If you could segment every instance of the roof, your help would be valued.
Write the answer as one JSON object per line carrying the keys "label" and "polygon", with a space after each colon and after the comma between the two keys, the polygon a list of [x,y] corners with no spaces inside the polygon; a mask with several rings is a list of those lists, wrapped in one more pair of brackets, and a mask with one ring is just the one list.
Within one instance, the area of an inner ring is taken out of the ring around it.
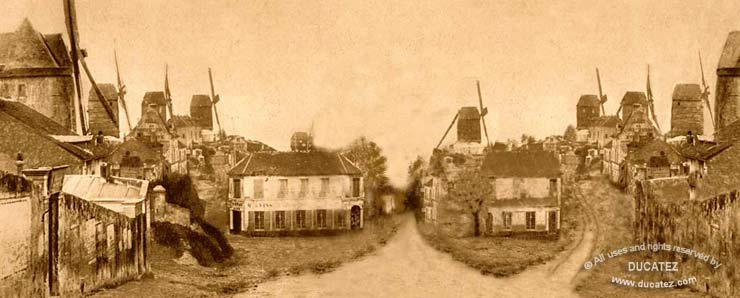
{"label": "roof", "polygon": [[0,111],[6,113],[24,123],[34,129],[48,135],[77,135],[75,133],[50,118],[23,104],[15,101],[0,100]]}
{"label": "roof", "polygon": [[740,31],[731,31],[728,35],[720,57],[718,65],[718,69],[729,68],[740,68]]}
{"label": "roof", "polygon": [[672,97],[673,101],[701,101],[702,90],[698,84],[677,84],[674,88]]}
{"label": "roof", "polygon": [[620,124],[621,126],[622,122],[621,119],[617,116],[601,116],[597,118],[594,121],[592,126],[596,127],[600,127],[617,128]]}
{"label": "roof", "polygon": [[228,172],[229,175],[242,176],[308,176],[331,175],[360,175],[361,171],[346,157],[340,153],[321,151],[312,151],[310,152],[261,152],[249,154]]}
{"label": "roof", "polygon": [[0,33],[0,65],[4,65],[6,69],[45,68],[52,68],[69,67],[71,63],[63,40],[61,34],[55,34],[43,35],[36,31],[28,19],[25,19],[15,32]]}
{"label": "roof", "polygon": [[194,120],[190,116],[184,115],[173,115],[168,121],[168,123],[172,125],[176,128],[185,127],[192,127],[197,126]]}
{"label": "roof", "polygon": [[92,201],[121,201],[129,203],[142,201],[145,199],[148,186],[148,182],[143,180],[115,178],[109,181],[102,177],[93,175],[65,175],[63,181],[62,192],[74,195],[85,200]]}
{"label": "roof", "polygon": [[165,105],[166,103],[164,93],[163,91],[149,91],[145,93],[142,103],[142,106],[147,106],[151,104],[158,105],[158,106]]}
{"label": "roof", "polygon": [[[97,85],[99,89],[100,89],[104,96],[108,101],[112,101],[117,100],[118,96],[118,92],[116,87],[112,84],[108,83],[98,83]],[[93,100],[97,100],[97,94],[91,86],[90,93],[90,97],[89,95],[90,100],[95,99]]]}
{"label": "roof", "polygon": [[560,175],[560,166],[558,160],[551,152],[543,151],[520,151],[518,152],[492,152],[487,155],[484,160],[481,169],[482,174],[491,177],[555,177]]}
{"label": "roof", "polygon": [[165,158],[158,152],[150,147],[145,143],[136,138],[127,138],[126,141],[118,145],[111,151],[106,160],[111,163],[122,163],[127,151],[131,157],[136,156],[143,162],[149,164],[157,164],[165,161]]}
{"label": "roof", "polygon": [[710,159],[733,145],[730,143],[726,143],[720,144],[705,142],[698,142],[695,146],[687,143],[683,143],[677,148],[681,155],[685,157],[685,158],[704,161]]}
{"label": "roof", "polygon": [[678,151],[678,150],[671,145],[660,139],[654,139],[644,144],[638,149],[629,153],[626,158],[628,161],[635,163],[648,163],[652,157],[660,157],[661,150],[665,155],[670,163],[675,163],[683,161],[682,155]]}
{"label": "roof", "polygon": [[719,130],[715,132],[715,140],[720,143],[728,143],[740,141],[740,120],[737,120],[724,127],[720,128]]}
{"label": "roof", "polygon": [[631,105],[637,103],[642,104],[640,105],[646,106],[648,102],[646,96],[644,92],[634,91],[629,91],[625,93],[621,102],[622,105]]}
{"label": "roof", "polygon": [[458,111],[458,115],[459,119],[463,120],[464,119],[480,119],[480,114],[477,107],[472,107],[468,106],[470,107],[463,107]]}
{"label": "roof", "polygon": [[645,182],[645,187],[648,192],[651,193],[653,198],[658,201],[680,201],[689,199],[689,190],[690,188],[686,177],[667,177],[663,178],[659,178],[647,180]]}
{"label": "roof", "polygon": [[586,95],[581,95],[577,104],[577,106],[581,106],[598,107],[600,106],[600,102],[597,96],[596,95],[588,94],[584,94]]}
{"label": "roof", "polygon": [[211,98],[207,95],[200,94],[198,95],[193,95],[191,99],[191,103],[190,106],[193,107],[201,107],[205,106],[208,107],[212,106]]}

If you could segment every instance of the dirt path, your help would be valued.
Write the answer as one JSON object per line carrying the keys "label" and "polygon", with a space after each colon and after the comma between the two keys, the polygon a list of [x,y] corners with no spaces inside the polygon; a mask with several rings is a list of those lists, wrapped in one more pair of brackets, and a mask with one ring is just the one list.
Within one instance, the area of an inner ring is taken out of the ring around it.
{"label": "dirt path", "polygon": [[593,230],[586,230],[582,238],[574,248],[561,254],[558,258],[546,264],[534,267],[520,274],[507,278],[496,278],[482,275],[476,270],[454,260],[447,254],[438,251],[426,244],[419,234],[413,217],[408,216],[398,234],[381,249],[374,254],[355,262],[344,265],[333,272],[321,275],[309,274],[283,278],[259,285],[255,290],[237,295],[236,297],[578,297],[573,291],[573,280],[580,270],[582,263],[590,254],[594,236]]}

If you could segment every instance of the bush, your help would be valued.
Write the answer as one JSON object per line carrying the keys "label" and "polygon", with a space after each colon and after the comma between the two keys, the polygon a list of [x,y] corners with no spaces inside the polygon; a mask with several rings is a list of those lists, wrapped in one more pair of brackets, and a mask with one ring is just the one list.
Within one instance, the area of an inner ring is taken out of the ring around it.
{"label": "bush", "polygon": [[189,210],[192,217],[203,217],[205,213],[205,204],[200,200],[196,189],[190,176],[174,173],[172,173],[165,176],[161,179],[150,183],[150,187],[157,185],[162,185],[166,190],[166,194],[165,198],[166,202],[180,206]]}
{"label": "bush", "polygon": [[234,251],[228,240],[222,231],[199,217],[193,219],[203,230],[207,235],[216,241],[219,247],[220,256],[226,259],[230,258],[233,254]]}
{"label": "bush", "polygon": [[[185,250],[183,246],[183,240],[187,241],[190,248],[190,252],[200,265],[205,266],[210,266],[216,263],[221,263],[229,258],[233,253],[233,248],[226,242],[228,249],[222,249],[220,241],[212,238],[218,238],[207,235],[201,234],[187,227],[180,225],[167,222],[154,222],[152,225],[154,233],[154,238],[157,243],[175,249],[179,258]],[[215,229],[211,226],[203,229],[205,231]],[[224,237],[222,241],[226,241]]]}

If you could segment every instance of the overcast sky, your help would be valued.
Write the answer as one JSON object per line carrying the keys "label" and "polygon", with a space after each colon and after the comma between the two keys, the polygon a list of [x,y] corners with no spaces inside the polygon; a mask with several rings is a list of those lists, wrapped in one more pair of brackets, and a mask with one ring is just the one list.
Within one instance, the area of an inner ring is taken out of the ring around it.
{"label": "overcast sky", "polygon": [[[474,82],[480,79],[484,102],[490,112],[486,119],[492,139],[518,138],[523,132],[540,137],[562,133],[567,125],[575,122],[575,105],[580,94],[597,92],[594,67],[600,67],[605,92],[609,97],[606,113],[615,113],[624,91],[645,89],[646,66],[650,64],[657,111],[662,130],[669,130],[671,93],[676,83],[699,83],[698,50],[704,55],[706,76],[714,94],[715,70],[727,32],[740,29],[740,1],[452,1],[431,3],[426,1],[181,1],[130,0],[122,1],[76,0],[82,45],[89,52],[88,62],[98,82],[116,82],[113,59],[114,39],[117,46],[122,73],[128,89],[127,101],[134,118],[138,118],[142,96],[146,91],[163,89],[165,62],[169,65],[175,113],[187,114],[191,95],[209,93],[207,67],[213,67],[216,90],[223,100],[217,105],[226,132],[257,139],[279,149],[288,150],[291,132],[309,129],[313,121],[318,145],[339,148],[362,134],[378,142],[389,158],[390,176],[396,184],[404,184],[407,164],[417,155],[428,155],[461,105],[478,105]],[[26,16],[43,33],[65,32],[62,0],[4,0],[0,31],[13,31]]]}

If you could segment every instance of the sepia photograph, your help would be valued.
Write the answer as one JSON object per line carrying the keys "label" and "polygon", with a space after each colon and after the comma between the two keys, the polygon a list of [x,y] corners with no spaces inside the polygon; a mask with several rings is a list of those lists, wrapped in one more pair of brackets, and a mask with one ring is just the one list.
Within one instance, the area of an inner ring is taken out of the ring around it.
{"label": "sepia photograph", "polygon": [[399,1],[395,0],[2,0],[0,24],[0,297],[181,298],[220,297],[402,297],[603,298],[617,297],[740,298],[740,100],[740,1],[468,0]]}

